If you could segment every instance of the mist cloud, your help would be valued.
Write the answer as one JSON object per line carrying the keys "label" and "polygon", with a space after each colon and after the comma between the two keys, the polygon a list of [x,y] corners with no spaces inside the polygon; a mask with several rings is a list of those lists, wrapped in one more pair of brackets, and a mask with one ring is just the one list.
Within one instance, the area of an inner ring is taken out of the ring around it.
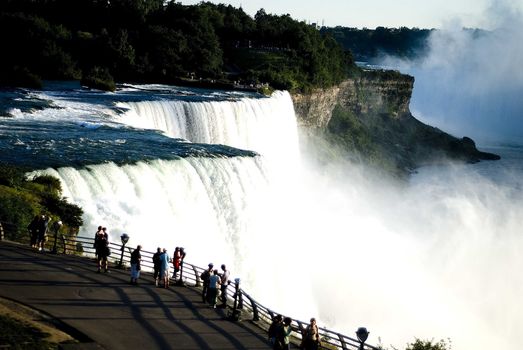
{"label": "mist cloud", "polygon": [[523,71],[520,66],[523,61],[523,33],[520,29],[523,25],[522,15],[517,9],[502,2],[496,2],[491,6],[487,17],[488,21],[495,29],[488,31],[463,30],[458,21],[449,21],[444,29],[433,32],[429,39],[429,51],[426,57],[417,61],[404,62],[390,57],[384,60],[385,65],[395,67],[415,77],[415,84],[411,104],[411,110],[416,117],[429,124],[436,126],[457,136],[471,136],[481,143],[504,142],[523,142]]}

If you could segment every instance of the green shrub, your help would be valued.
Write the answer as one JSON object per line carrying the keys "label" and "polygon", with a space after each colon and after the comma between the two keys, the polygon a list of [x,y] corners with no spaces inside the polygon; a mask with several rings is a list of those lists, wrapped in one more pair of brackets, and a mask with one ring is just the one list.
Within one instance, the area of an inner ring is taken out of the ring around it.
{"label": "green shrub", "polygon": [[8,239],[24,242],[28,239],[27,227],[35,215],[44,213],[50,216],[53,221],[61,220],[64,225],[63,231],[76,232],[83,223],[82,217],[83,213],[82,209],[76,205],[67,202],[67,200],[61,197],[61,185],[58,179],[47,175],[36,177],[30,181],[25,178],[25,170],[17,167],[4,164],[0,164],[0,221],[4,222],[9,229],[6,235]]}
{"label": "green shrub", "polygon": [[101,90],[106,91],[116,91],[116,85],[113,78],[109,72],[108,68],[94,67],[86,74],[82,77],[81,82],[82,85],[87,87]]}
{"label": "green shrub", "polygon": [[57,196],[61,193],[62,189],[59,179],[49,175],[43,175],[41,176],[36,177],[31,181],[34,183],[43,185],[43,189],[49,193],[50,193]]}
{"label": "green shrub", "polygon": [[0,86],[17,87],[23,87],[27,88],[42,89],[43,85],[41,78],[36,74],[32,73],[28,68],[24,67],[14,67],[11,69],[0,69]]}
{"label": "green shrub", "polygon": [[0,203],[3,203],[0,207],[0,221],[6,222],[13,225],[16,230],[8,232],[7,237],[9,239],[17,241],[24,241],[28,238],[26,228],[36,213],[38,213],[38,206],[36,198],[27,195],[20,191],[2,186],[0,186]]}
{"label": "green shrub", "polygon": [[451,349],[451,345],[450,340],[448,342],[444,340],[440,340],[439,342],[433,342],[433,340],[424,340],[418,339],[416,338],[414,343],[408,344],[406,350],[449,350]]}

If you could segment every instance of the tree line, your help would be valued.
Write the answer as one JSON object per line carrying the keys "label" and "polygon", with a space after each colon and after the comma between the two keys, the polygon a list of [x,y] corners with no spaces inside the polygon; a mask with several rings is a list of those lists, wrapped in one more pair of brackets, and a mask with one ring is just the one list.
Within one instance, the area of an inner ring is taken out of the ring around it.
{"label": "tree line", "polygon": [[322,28],[321,31],[324,35],[331,35],[343,46],[344,50],[350,50],[353,54],[355,59],[359,61],[370,61],[381,56],[386,55],[409,59],[413,59],[423,55],[427,51],[429,35],[435,30],[432,29],[406,28],[408,27],[392,28],[378,27],[374,29],[365,28],[361,29],[337,26],[332,28]]}
{"label": "tree line", "polygon": [[355,68],[352,57],[330,34],[321,32],[314,26],[293,19],[288,15],[271,15],[260,9],[253,18],[240,8],[208,2],[187,6],[172,0],[3,0],[0,4],[0,43],[4,51],[0,58],[0,85],[39,87],[41,79],[80,79],[107,89],[114,89],[114,81],[153,82],[175,83],[181,80],[192,81],[196,80],[236,82],[251,84],[268,83],[274,88],[292,90],[305,90],[315,87],[327,87],[342,82]]}

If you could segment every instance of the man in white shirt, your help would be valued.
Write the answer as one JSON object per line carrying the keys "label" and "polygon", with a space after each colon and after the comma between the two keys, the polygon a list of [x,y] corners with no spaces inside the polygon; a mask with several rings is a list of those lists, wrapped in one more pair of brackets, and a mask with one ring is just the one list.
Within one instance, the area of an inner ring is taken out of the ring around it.
{"label": "man in white shirt", "polygon": [[221,275],[221,282],[220,280],[221,285],[220,290],[221,288],[221,307],[225,308],[227,305],[227,287],[229,283],[230,271],[228,270],[227,269],[225,264],[222,264],[221,267],[222,271],[223,271]]}

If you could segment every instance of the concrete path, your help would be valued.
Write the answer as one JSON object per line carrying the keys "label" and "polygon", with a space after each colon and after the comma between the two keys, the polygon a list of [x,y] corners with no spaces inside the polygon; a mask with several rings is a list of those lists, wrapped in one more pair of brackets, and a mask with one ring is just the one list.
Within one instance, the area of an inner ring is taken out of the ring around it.
{"label": "concrete path", "polygon": [[155,288],[150,274],[142,278],[139,286],[129,285],[129,272],[112,269],[110,274],[97,274],[94,261],[80,257],[38,253],[23,245],[0,241],[0,296],[17,301],[59,319],[66,325],[79,332],[77,336],[83,343],[74,347],[86,349],[263,349],[271,349],[266,340],[267,334],[249,321],[233,322],[226,319],[226,309],[213,309],[202,303],[200,294],[194,288],[173,286],[169,289]]}

